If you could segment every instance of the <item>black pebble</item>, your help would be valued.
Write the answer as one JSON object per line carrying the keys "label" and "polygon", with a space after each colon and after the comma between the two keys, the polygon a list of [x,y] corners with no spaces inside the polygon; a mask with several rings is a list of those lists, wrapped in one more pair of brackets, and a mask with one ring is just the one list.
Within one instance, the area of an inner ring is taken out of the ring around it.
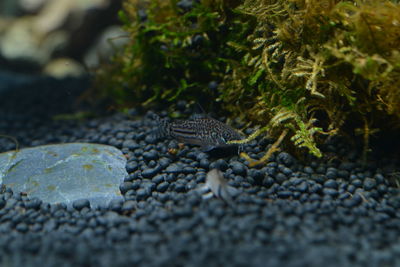
{"label": "black pebble", "polygon": [[290,191],[279,191],[277,194],[278,197],[283,198],[288,198],[293,196],[293,193]]}
{"label": "black pebble", "polygon": [[147,165],[148,168],[155,168],[157,166],[157,162],[154,160],[152,160],[148,162]]}
{"label": "black pebble", "polygon": [[23,232],[24,233],[28,231],[29,229],[28,225],[25,223],[20,223],[16,226],[16,230],[20,232]]}
{"label": "black pebble", "polygon": [[354,185],[350,184],[349,186],[348,184],[347,191],[352,194],[355,192],[356,188]]}
{"label": "black pebble", "polygon": [[121,187],[119,187],[122,194],[126,194],[125,193],[133,188],[133,183],[131,182],[124,182],[119,186]]}
{"label": "black pebble", "polygon": [[282,167],[284,168],[281,168],[282,173],[289,177],[291,176],[293,172],[290,168],[286,167]]}
{"label": "black pebble", "polygon": [[163,168],[163,169],[169,166],[171,162],[170,159],[163,157],[158,161],[158,162],[161,168]]}
{"label": "black pebble", "polygon": [[375,213],[373,218],[375,222],[380,223],[382,223],[388,220],[389,218],[390,220],[390,216],[389,215],[385,213],[384,213],[379,212]]}
{"label": "black pebble", "polygon": [[88,199],[78,199],[80,200],[75,200],[72,205],[76,210],[81,210],[86,207],[86,208],[90,208],[90,203]]}
{"label": "black pebble", "polygon": [[136,190],[140,187],[141,183],[142,183],[141,180],[137,180],[133,182],[132,183],[131,189]]}
{"label": "black pebble", "polygon": [[308,188],[308,185],[306,181],[303,181],[303,182],[296,186],[296,189],[301,192],[303,193],[307,192]]}
{"label": "black pebble", "polygon": [[177,164],[173,164],[169,166],[168,166],[165,171],[168,173],[181,173],[183,170],[182,166]]}
{"label": "black pebble", "polygon": [[279,172],[275,177],[277,182],[280,183],[282,183],[287,180],[286,174],[285,176],[283,173]]}
{"label": "black pebble", "polygon": [[210,165],[210,169],[212,169],[216,168],[222,171],[225,171],[228,167],[228,165],[226,161],[222,159],[218,159],[217,161],[211,163]]}
{"label": "black pebble", "polygon": [[334,168],[331,167],[327,169],[326,176],[329,179],[333,179],[337,178],[337,170],[338,169]]}
{"label": "black pebble", "polygon": [[340,200],[342,200],[347,199],[351,197],[351,194],[348,192],[343,192],[345,193],[341,193],[338,198]]}
{"label": "black pebble", "polygon": [[253,180],[254,178],[254,184],[260,185],[260,183],[261,185],[265,176],[264,173],[260,170],[252,170],[252,171],[249,175]]}
{"label": "black pebble", "polygon": [[138,163],[135,161],[130,161],[132,162],[128,162],[126,165],[126,169],[128,173],[130,173],[136,171],[138,168]]}
{"label": "black pebble", "polygon": [[206,179],[206,175],[204,174],[197,174],[195,177],[196,184],[197,183],[204,183]]}
{"label": "black pebble", "polygon": [[152,178],[152,182],[156,183],[154,184],[159,184],[164,181],[165,181],[165,175],[161,174],[160,174],[156,175],[156,176]]}
{"label": "black pebble", "polygon": [[204,158],[200,160],[200,162],[199,167],[203,168],[207,170],[209,169],[210,163],[208,159],[206,158]]}
{"label": "black pebble", "polygon": [[149,144],[155,144],[157,142],[157,138],[155,134],[148,134],[145,136],[145,140],[144,141]]}
{"label": "black pebble", "polygon": [[271,177],[268,176],[264,178],[262,185],[266,187],[271,187],[275,182],[275,180]]}
{"label": "black pebble", "polygon": [[163,193],[164,192],[168,189],[169,185],[169,183],[167,182],[163,182],[159,184],[159,186],[158,184],[156,188],[157,190],[158,191]]}
{"label": "black pebble", "polygon": [[374,178],[376,180],[377,184],[381,184],[385,183],[386,179],[385,178],[382,174],[379,173],[375,175]]}
{"label": "black pebble", "polygon": [[157,160],[158,158],[158,154],[155,150],[151,150],[147,152],[145,152],[143,153],[143,157],[146,161]]}
{"label": "black pebble", "polygon": [[136,206],[135,202],[130,200],[125,202],[124,202],[121,208],[122,213],[123,212],[127,212],[135,210]]}
{"label": "black pebble", "polygon": [[313,193],[309,196],[309,200],[312,201],[320,201],[321,199],[320,195],[316,194],[317,193]]}
{"label": "black pebble", "polygon": [[328,195],[332,197],[337,197],[339,193],[338,192],[336,189],[330,188],[323,188],[323,193],[326,195]]}
{"label": "black pebble", "polygon": [[150,192],[148,190],[141,188],[137,190],[137,196],[138,200],[143,200],[150,196]]}
{"label": "black pebble", "polygon": [[386,185],[382,184],[379,184],[377,189],[380,194],[384,194],[387,193],[388,189]]}
{"label": "black pebble", "polygon": [[338,189],[338,185],[336,181],[332,179],[327,180],[324,184],[324,187],[336,189]]}
{"label": "black pebble", "polygon": [[303,168],[305,169],[303,171],[308,174],[313,174],[314,172],[314,171],[311,167],[307,166]]}
{"label": "black pebble", "polygon": [[236,175],[246,176],[247,170],[246,166],[240,162],[236,161],[235,161],[230,164],[232,169],[232,172]]}
{"label": "black pebble", "polygon": [[343,203],[344,206],[347,207],[354,207],[358,205],[362,202],[362,199],[360,195],[358,194],[354,194],[352,197],[352,198],[344,200]]}
{"label": "black pebble", "polygon": [[266,173],[270,176],[275,177],[275,176],[277,172],[275,167],[269,166],[265,168]]}
{"label": "black pebble", "polygon": [[352,181],[351,184],[356,187],[358,188],[362,186],[363,184],[361,180],[360,179],[356,179]]}
{"label": "black pebble", "polygon": [[108,208],[112,211],[119,212],[121,209],[122,205],[122,201],[120,200],[111,200],[108,206]]}
{"label": "black pebble", "polygon": [[[34,198],[29,201],[25,203],[25,207],[28,209],[39,209],[42,203],[42,201],[41,200],[37,198]],[[0,206],[1,208],[1,203]]]}
{"label": "black pebble", "polygon": [[142,176],[145,178],[150,178],[154,177],[157,173],[161,171],[161,168],[160,167],[156,167],[154,168],[148,168],[142,171]]}
{"label": "black pebble", "polygon": [[376,180],[371,178],[366,178],[364,181],[363,186],[364,184],[364,189],[368,191],[369,191],[375,188],[377,184]]}
{"label": "black pebble", "polygon": [[192,174],[196,173],[196,169],[193,167],[188,166],[183,168],[182,173],[187,174]]}
{"label": "black pebble", "polygon": [[175,191],[178,192],[185,192],[186,188],[185,189],[185,185],[181,184],[176,184],[175,187]]}
{"label": "black pebble", "polygon": [[120,139],[114,138],[114,137],[109,140],[109,145],[114,146],[118,148],[121,148],[123,143],[124,142]]}
{"label": "black pebble", "polygon": [[288,167],[292,166],[294,163],[294,158],[288,153],[284,152],[280,152],[277,157],[277,162],[286,165]]}
{"label": "black pebble", "polygon": [[310,192],[313,193],[320,193],[322,191],[323,187],[321,184],[315,183],[317,184],[312,185],[310,188]]}

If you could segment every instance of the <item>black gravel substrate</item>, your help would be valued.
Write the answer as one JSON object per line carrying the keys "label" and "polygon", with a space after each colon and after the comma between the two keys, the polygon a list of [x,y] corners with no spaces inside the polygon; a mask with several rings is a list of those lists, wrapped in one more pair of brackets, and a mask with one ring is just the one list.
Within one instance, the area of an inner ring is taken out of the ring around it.
{"label": "black gravel substrate", "polygon": [[[49,205],[38,200],[14,194],[6,187],[0,194],[0,266],[237,266],[400,266],[400,191],[395,185],[391,185],[385,168],[374,162],[363,167],[360,162],[360,153],[348,150],[347,146],[337,141],[327,144],[324,150],[330,155],[329,159],[300,161],[285,152],[279,152],[267,165],[249,168],[243,159],[234,154],[223,158],[218,158],[202,152],[198,147],[186,146],[175,154],[168,150],[179,146],[174,140],[156,140],[151,133],[157,123],[148,116],[138,117],[134,109],[126,114],[117,113],[111,116],[80,121],[53,121],[42,104],[36,109],[33,105],[25,109],[30,112],[0,111],[0,132],[16,137],[22,147],[79,141],[107,144],[121,149],[128,159],[127,168],[129,176],[120,188],[126,199],[122,202],[112,202],[107,208],[91,210],[87,201],[77,201],[71,210],[62,205]],[[198,189],[205,180],[207,171],[215,167],[222,169],[230,185],[242,191],[234,200],[233,208],[217,198],[203,199]],[[260,158],[271,142],[264,140],[245,146],[245,151],[254,158]],[[0,152],[15,148],[10,140],[0,139]],[[393,172],[394,161],[387,163]],[[54,100],[46,99],[54,107]]]}

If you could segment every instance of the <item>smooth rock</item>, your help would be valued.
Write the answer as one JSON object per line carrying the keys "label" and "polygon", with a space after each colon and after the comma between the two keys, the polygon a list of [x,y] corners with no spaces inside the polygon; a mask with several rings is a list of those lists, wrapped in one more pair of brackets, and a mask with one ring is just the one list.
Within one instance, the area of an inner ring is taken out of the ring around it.
{"label": "smooth rock", "polygon": [[71,206],[75,200],[82,199],[88,199],[93,207],[106,204],[115,199],[122,199],[119,187],[123,180],[128,175],[125,168],[126,160],[121,151],[113,147],[104,145],[80,143],[68,143],[70,144],[49,145],[23,149],[16,153],[13,151],[0,154],[0,183],[12,188],[14,192],[26,192],[30,198],[36,197],[44,202],[52,204],[57,203],[64,203]]}

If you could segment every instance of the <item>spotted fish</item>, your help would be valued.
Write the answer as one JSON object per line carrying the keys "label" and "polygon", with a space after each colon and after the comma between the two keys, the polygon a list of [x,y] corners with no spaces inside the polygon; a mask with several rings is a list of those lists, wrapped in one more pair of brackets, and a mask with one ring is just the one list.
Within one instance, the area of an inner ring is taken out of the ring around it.
{"label": "spotted fish", "polygon": [[201,146],[204,151],[209,151],[215,148],[233,146],[226,143],[229,141],[236,140],[240,140],[243,138],[239,133],[229,126],[215,119],[209,117],[184,120],[177,120],[169,122],[165,119],[161,119],[158,117],[159,126],[158,127],[158,136],[160,137],[164,136],[174,138],[179,142]]}

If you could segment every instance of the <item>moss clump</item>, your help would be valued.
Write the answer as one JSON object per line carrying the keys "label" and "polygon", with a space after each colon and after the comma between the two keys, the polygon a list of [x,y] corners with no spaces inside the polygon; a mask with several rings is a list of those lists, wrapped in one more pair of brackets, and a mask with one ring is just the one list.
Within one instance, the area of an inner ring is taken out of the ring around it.
{"label": "moss clump", "polygon": [[118,103],[143,103],[147,105],[162,100],[171,102],[180,99],[188,99],[195,100],[200,98],[205,99],[216,93],[213,87],[208,84],[216,79],[221,79],[227,65],[226,59],[239,60],[239,55],[227,47],[226,42],[234,38],[235,34],[246,35],[246,26],[238,24],[234,25],[228,29],[226,23],[228,14],[235,6],[234,2],[226,5],[217,1],[207,1],[203,4],[194,3],[190,9],[180,8],[177,1],[154,0],[142,1],[130,0],[125,2],[124,11],[120,11],[120,17],[125,25],[125,29],[130,35],[130,43],[121,53],[115,56],[113,65],[99,70],[98,76],[105,91],[106,96],[111,94]]}
{"label": "moss clump", "polygon": [[278,136],[287,131],[289,138],[297,147],[304,148],[316,156],[322,156],[316,144],[326,136],[338,134],[344,131],[361,134],[367,147],[370,134],[376,131],[400,126],[400,6],[398,1],[379,0],[349,1],[319,0],[246,0],[240,1],[218,0],[206,0],[194,3],[192,7],[183,6],[182,2],[159,0],[150,1],[126,0],[121,17],[130,36],[131,43],[116,57],[112,66],[103,69],[105,75],[98,75],[100,80],[105,80],[103,88],[107,95],[114,95],[117,102],[149,104],[180,99],[195,100],[212,100],[220,103],[224,109],[253,123],[261,125],[273,135]]}

